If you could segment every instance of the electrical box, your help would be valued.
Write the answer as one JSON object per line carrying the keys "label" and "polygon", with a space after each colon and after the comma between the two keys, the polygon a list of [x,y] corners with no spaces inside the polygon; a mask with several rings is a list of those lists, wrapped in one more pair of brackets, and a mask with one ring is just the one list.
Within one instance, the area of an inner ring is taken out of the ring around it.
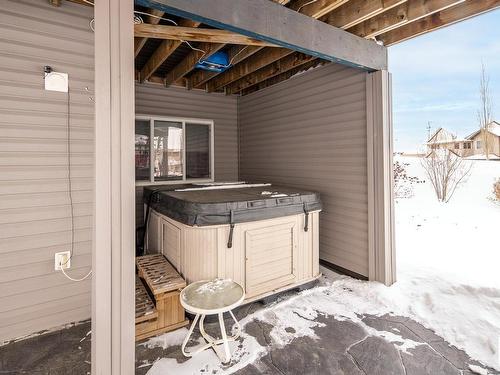
{"label": "electrical box", "polygon": [[64,92],[68,92],[68,74],[66,73],[55,72],[51,71],[51,72],[45,74],[45,90],[52,91]]}
{"label": "electrical box", "polygon": [[55,270],[58,271],[62,269],[69,269],[71,266],[71,255],[70,251],[67,251],[63,252],[55,253],[55,262],[54,267],[55,265]]}

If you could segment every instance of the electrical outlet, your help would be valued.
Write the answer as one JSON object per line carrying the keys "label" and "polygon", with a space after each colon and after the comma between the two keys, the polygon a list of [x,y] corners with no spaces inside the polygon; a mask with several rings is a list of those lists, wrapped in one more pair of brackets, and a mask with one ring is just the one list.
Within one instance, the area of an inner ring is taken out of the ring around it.
{"label": "electrical outlet", "polygon": [[71,267],[70,251],[67,251],[63,252],[55,253],[55,262],[54,266],[56,271],[61,270],[61,268],[68,269]]}

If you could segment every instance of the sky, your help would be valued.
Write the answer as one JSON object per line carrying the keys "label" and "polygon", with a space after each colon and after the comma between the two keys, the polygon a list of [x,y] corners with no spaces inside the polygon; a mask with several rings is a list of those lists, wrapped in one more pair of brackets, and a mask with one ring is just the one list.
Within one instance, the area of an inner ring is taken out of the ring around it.
{"label": "sky", "polygon": [[393,77],[394,145],[395,151],[418,151],[427,138],[428,121],[433,131],[443,126],[459,137],[464,137],[478,129],[477,111],[479,107],[479,82],[481,62],[485,64],[487,72],[490,77],[490,88],[493,100],[493,118],[500,122],[500,9],[499,9],[389,47],[389,69]]}

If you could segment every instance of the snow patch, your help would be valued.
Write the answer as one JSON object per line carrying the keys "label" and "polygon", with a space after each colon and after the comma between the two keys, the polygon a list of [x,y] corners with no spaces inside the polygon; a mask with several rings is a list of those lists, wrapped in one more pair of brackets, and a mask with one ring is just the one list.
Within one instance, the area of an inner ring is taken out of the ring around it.
{"label": "snow patch", "polygon": [[475,365],[469,365],[469,368],[473,373],[481,375],[487,375],[489,374],[487,370],[479,366]]}

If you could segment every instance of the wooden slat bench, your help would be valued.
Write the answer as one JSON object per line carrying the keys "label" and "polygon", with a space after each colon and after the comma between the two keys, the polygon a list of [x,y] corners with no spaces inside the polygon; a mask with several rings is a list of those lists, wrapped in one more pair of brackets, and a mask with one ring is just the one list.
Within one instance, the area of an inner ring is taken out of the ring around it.
{"label": "wooden slat bench", "polygon": [[[183,307],[181,306],[179,298],[180,291],[186,286],[186,282],[164,256],[160,254],[154,255],[147,255],[135,258],[138,272],[139,280],[144,290],[136,285],[136,340],[139,340],[173,330],[184,326],[188,324]],[[147,302],[146,295],[156,309],[151,310],[151,307]],[[152,302],[146,289],[147,287],[153,296],[154,301]],[[155,318],[151,319],[154,314]]]}

